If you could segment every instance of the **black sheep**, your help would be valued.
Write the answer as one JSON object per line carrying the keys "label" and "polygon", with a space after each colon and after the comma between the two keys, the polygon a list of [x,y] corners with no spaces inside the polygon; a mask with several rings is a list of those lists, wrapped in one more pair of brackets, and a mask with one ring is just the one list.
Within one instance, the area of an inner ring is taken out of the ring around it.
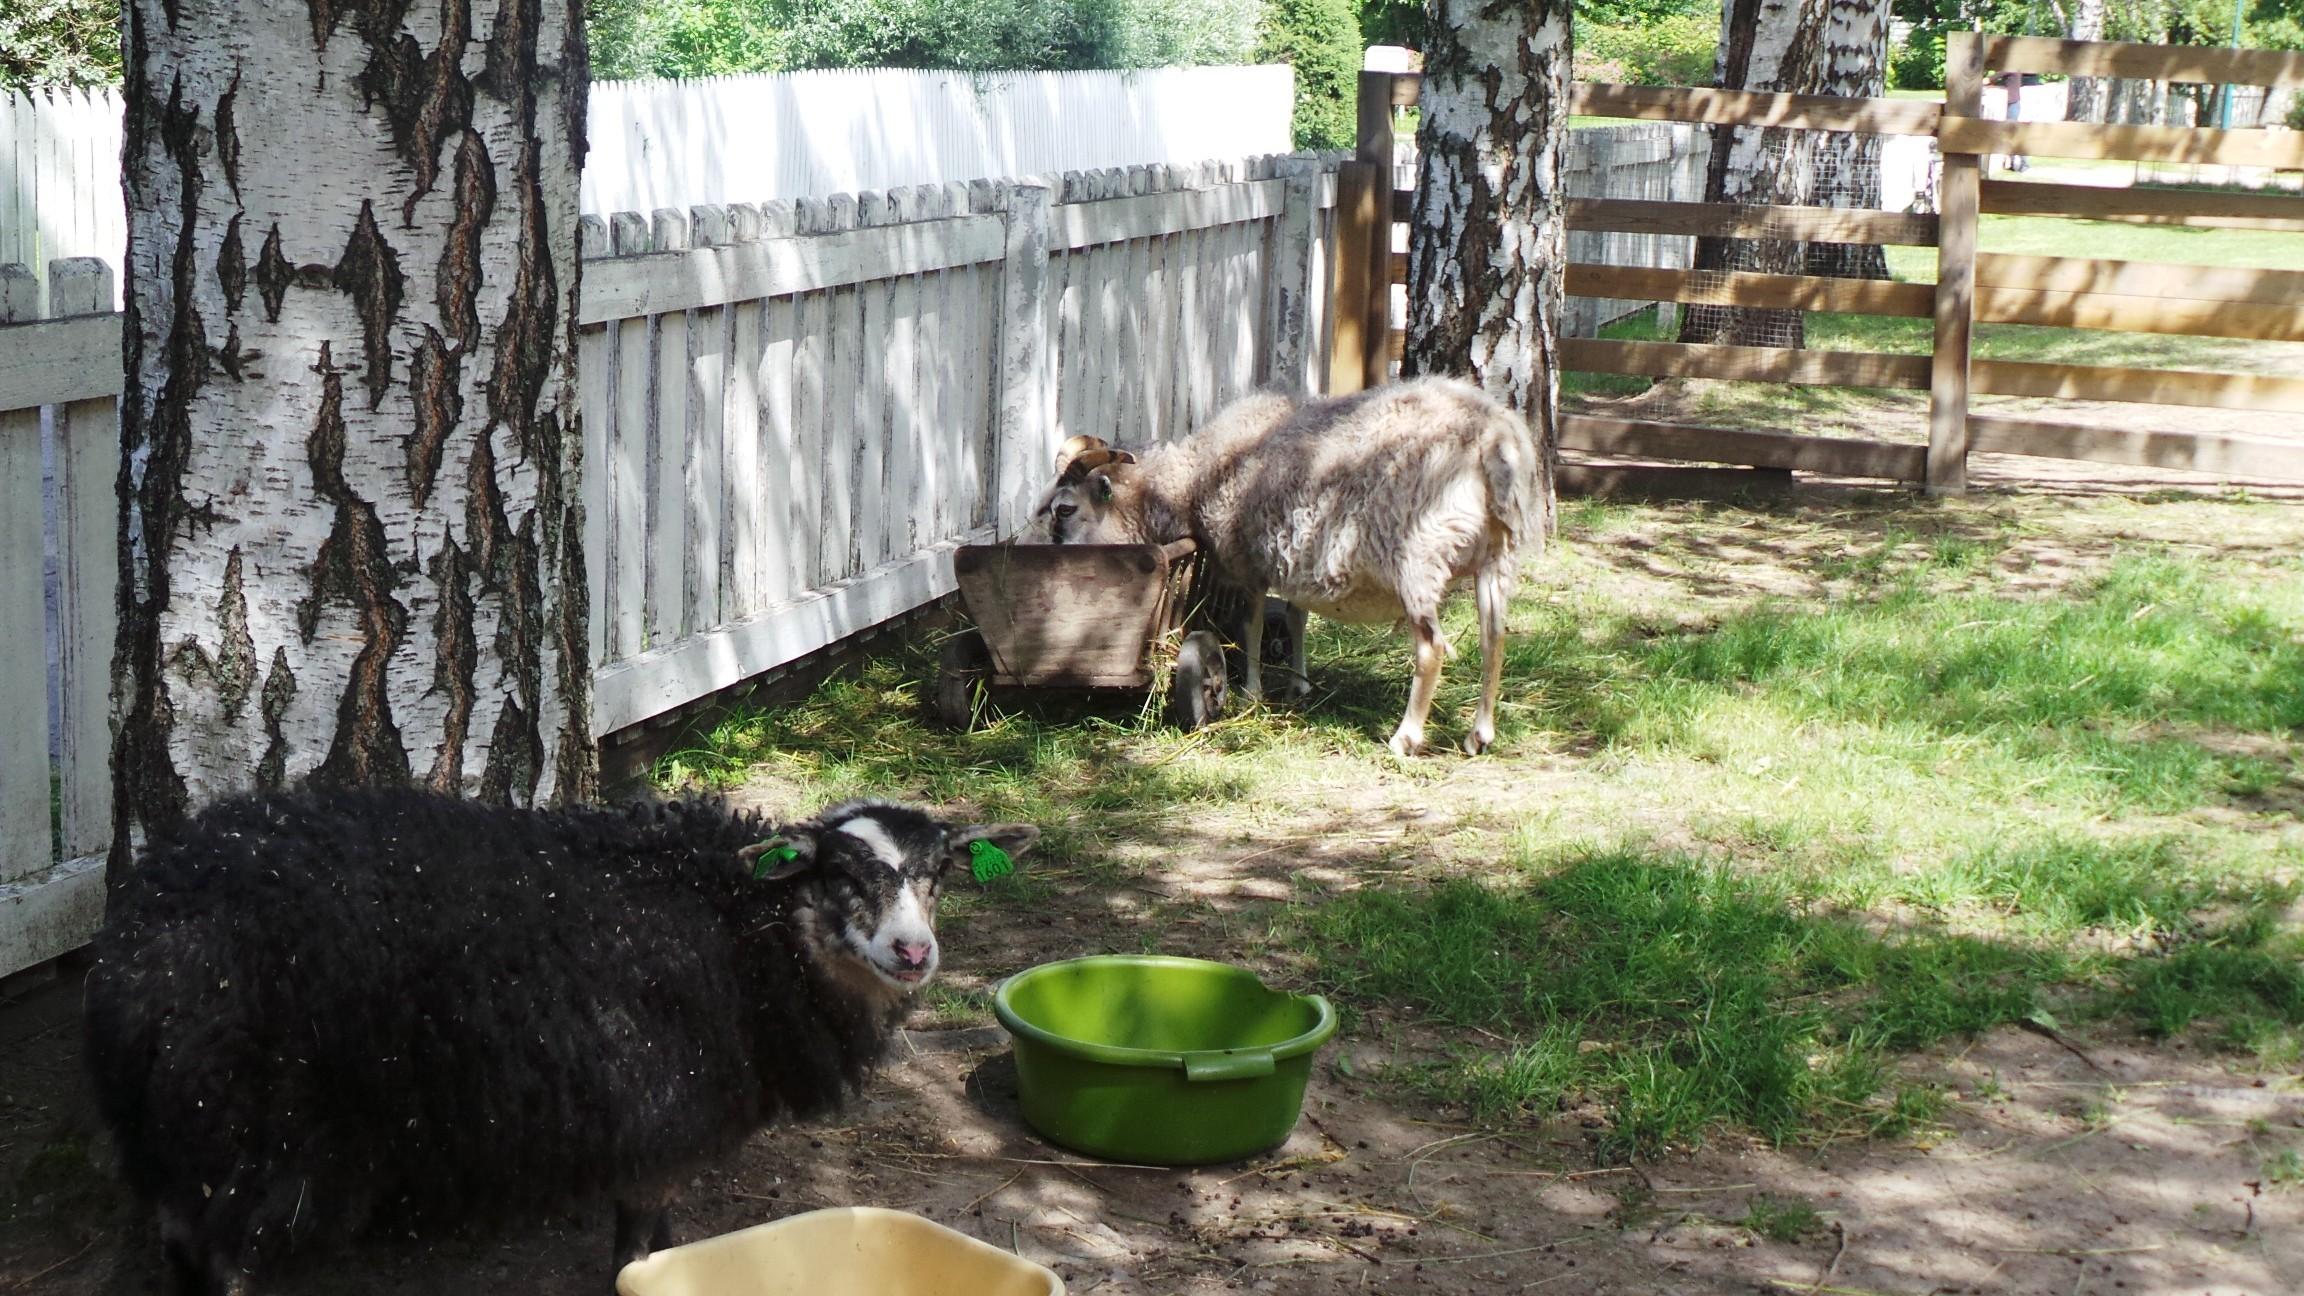
{"label": "black sheep", "polygon": [[152,841],[112,900],[86,989],[86,1056],[130,1186],[155,1209],[169,1266],[181,1291],[237,1293],[279,1263],[371,1228],[531,1214],[601,1195],[617,1202],[617,1265],[668,1244],[663,1213],[680,1183],[766,1122],[829,1111],[857,1089],[881,1055],[909,998],[939,965],[931,924],[942,882],[983,840],[1017,856],[1038,836],[1029,825],[948,825],[912,808],[858,801],[782,828],[711,802],[524,812],[404,789],[270,794],[220,802]]}

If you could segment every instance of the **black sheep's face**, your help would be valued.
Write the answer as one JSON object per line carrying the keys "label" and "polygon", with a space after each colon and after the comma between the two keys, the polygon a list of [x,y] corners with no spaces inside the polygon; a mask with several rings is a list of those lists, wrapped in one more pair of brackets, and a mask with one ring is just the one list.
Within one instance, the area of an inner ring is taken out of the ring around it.
{"label": "black sheep's face", "polygon": [[809,929],[821,959],[855,964],[888,989],[908,993],[928,984],[940,966],[940,950],[933,926],[942,891],[955,870],[967,871],[980,842],[990,843],[1011,859],[1025,852],[1038,835],[1029,825],[950,825],[909,807],[867,803],[838,807],[813,824],[798,826],[779,839],[792,856],[768,876],[805,879]]}

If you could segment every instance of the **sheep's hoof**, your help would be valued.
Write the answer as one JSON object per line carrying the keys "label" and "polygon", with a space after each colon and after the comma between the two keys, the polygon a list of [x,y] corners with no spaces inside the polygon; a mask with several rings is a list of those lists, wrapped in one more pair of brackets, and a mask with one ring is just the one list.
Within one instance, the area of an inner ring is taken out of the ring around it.
{"label": "sheep's hoof", "polygon": [[1411,736],[1404,732],[1396,732],[1387,744],[1395,756],[1405,758],[1420,756],[1426,752],[1427,746],[1421,736]]}
{"label": "sheep's hoof", "polygon": [[1493,745],[1494,737],[1492,732],[1484,734],[1477,730],[1467,734],[1461,746],[1468,756],[1480,756]]}

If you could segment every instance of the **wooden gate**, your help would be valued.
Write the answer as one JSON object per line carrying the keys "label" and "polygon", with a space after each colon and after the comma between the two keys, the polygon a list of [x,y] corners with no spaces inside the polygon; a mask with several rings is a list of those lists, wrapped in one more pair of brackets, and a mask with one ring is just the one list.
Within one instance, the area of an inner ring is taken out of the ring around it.
{"label": "wooden gate", "polygon": [[[1588,84],[1573,87],[1572,113],[1643,120],[1933,137],[1943,156],[1938,215],[1863,209],[1584,199],[1566,201],[1569,229],[1861,244],[1935,246],[1939,280],[1933,285],[1786,274],[1651,269],[1571,262],[1563,278],[1570,294],[1934,319],[1934,347],[1928,355],[1561,338],[1562,367],[1573,371],[1928,391],[1927,445],[1573,415],[1560,420],[1561,448],[1613,456],[1707,462],[1885,479],[1947,493],[1965,489],[1969,453],[1991,452],[2304,480],[2304,441],[2045,421],[1972,412],[1973,395],[2130,402],[2185,407],[2304,413],[2304,378],[2210,371],[1974,359],[1974,324],[2011,323],[2250,340],[2304,341],[2304,271],[2157,264],[2074,256],[2019,256],[1978,253],[1978,217],[1987,213],[2304,232],[2304,196],[1984,180],[1984,159],[2003,154],[2304,169],[2304,132],[1993,121],[1981,115],[1984,70],[2271,86],[2304,86],[2304,54],[1951,34],[1945,102]],[[1391,323],[1388,285],[1405,281],[1406,253],[1395,251],[1391,221],[1408,219],[1412,191],[1391,186],[1391,108],[1417,102],[1420,76],[1371,73],[1362,75],[1359,159],[1340,175],[1335,381],[1352,385],[1383,380],[1405,341]]]}

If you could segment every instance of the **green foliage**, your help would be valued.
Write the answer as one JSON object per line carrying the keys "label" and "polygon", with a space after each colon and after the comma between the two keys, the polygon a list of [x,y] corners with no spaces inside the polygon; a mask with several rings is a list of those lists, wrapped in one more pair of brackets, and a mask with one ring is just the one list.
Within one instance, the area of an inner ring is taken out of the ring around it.
{"label": "green foliage", "polygon": [[957,5],[942,0],[605,0],[589,17],[596,78],[687,77],[811,68],[866,67],[946,68],[967,71],[1129,68],[1247,62],[1255,41],[1256,0],[979,0]]}
{"label": "green foliage", "polygon": [[1427,10],[1423,0],[1359,0],[1358,18],[1363,40],[1368,45],[1394,45],[1422,49],[1428,22]]}
{"label": "green foliage", "polygon": [[0,91],[59,86],[109,85],[119,83],[121,71],[120,9],[112,0],[0,0]]}
{"label": "green foliage", "polygon": [[765,5],[728,3],[723,0],[598,0],[589,10],[587,21],[594,79],[606,80],[703,77],[779,69],[786,66],[786,35]]}
{"label": "green foliage", "polygon": [[1946,49],[1943,29],[1915,29],[1891,51],[1887,80],[1890,88],[1912,90],[1940,89],[1944,85]]}
{"label": "green foliage", "polygon": [[1351,0],[1265,0],[1257,47],[1257,61],[1290,63],[1295,69],[1295,99],[1291,130],[1297,148],[1350,148],[1356,143],[1357,79],[1363,52],[1359,19]]}
{"label": "green foliage", "polygon": [[1619,26],[1587,24],[1577,27],[1574,74],[1579,80],[1648,85],[1703,86],[1713,82],[1720,16],[1716,7],[1706,11],[1659,15],[1637,25]]}

